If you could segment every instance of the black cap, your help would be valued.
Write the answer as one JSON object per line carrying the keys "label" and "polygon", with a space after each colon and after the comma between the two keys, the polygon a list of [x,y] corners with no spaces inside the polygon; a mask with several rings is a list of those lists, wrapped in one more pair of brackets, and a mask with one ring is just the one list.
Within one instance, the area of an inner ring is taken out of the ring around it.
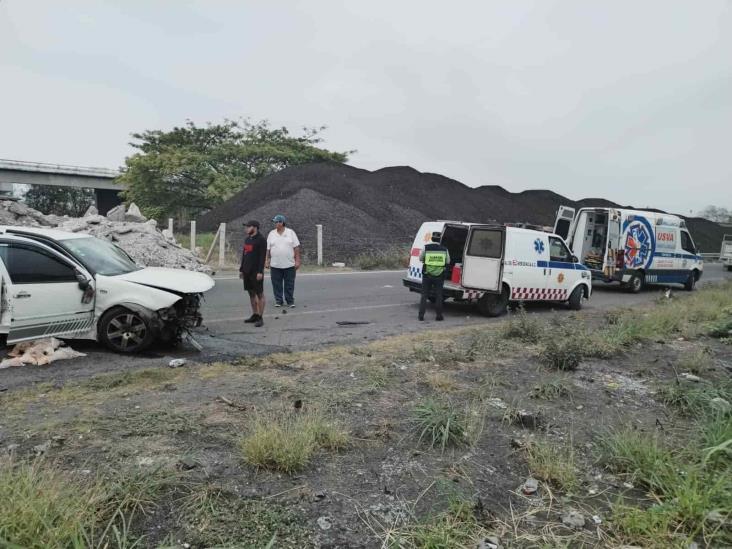
{"label": "black cap", "polygon": [[250,226],[255,227],[258,229],[260,228],[260,224],[258,221],[254,220],[249,220],[242,225],[246,227]]}
{"label": "black cap", "polygon": [[438,242],[441,240],[442,234],[441,232],[437,231],[433,232],[432,231],[431,240],[434,242]]}

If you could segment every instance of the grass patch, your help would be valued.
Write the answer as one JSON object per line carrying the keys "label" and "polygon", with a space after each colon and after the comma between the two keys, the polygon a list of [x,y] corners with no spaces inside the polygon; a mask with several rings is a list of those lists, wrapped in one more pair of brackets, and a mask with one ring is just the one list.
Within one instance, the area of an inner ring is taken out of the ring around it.
{"label": "grass patch", "polygon": [[519,305],[518,312],[509,315],[508,320],[503,323],[501,330],[501,334],[504,338],[517,340],[528,343],[534,343],[540,340],[544,336],[545,330],[545,323],[535,315],[529,315],[526,311],[523,305]]}
{"label": "grass patch", "polygon": [[349,433],[336,422],[328,418],[318,410],[281,410],[277,412],[260,413],[253,419],[248,433],[240,440],[240,448],[246,462],[258,467],[292,473],[300,470],[307,466],[318,449],[337,451],[347,447],[350,441]]}
{"label": "grass patch", "polygon": [[558,377],[541,384],[533,386],[528,396],[532,398],[552,401],[562,398],[567,398],[571,399],[572,395],[572,385],[570,381],[563,377]]}
{"label": "grass patch", "polygon": [[452,501],[447,510],[441,513],[434,514],[421,521],[412,524],[403,528],[391,530],[386,533],[382,546],[394,549],[458,549],[479,547],[489,532],[482,525],[472,504],[464,501]]}
{"label": "grass patch", "polygon": [[426,383],[436,392],[449,392],[453,391],[457,388],[457,384],[450,374],[438,371],[427,374],[425,379]]}
{"label": "grass patch", "polygon": [[656,398],[665,405],[674,409],[683,416],[693,416],[714,414],[723,410],[721,401],[732,402],[732,382],[708,383],[704,382],[692,384],[687,382],[678,382],[673,384],[661,387],[656,394]]}
{"label": "grass patch", "polygon": [[677,363],[677,370],[684,372],[688,372],[696,375],[700,375],[709,369],[712,365],[712,358],[710,350],[707,347],[683,353],[680,357]]}
{"label": "grass patch", "polygon": [[98,375],[80,384],[78,388],[96,391],[107,391],[121,387],[140,386],[148,388],[157,384],[169,382],[178,376],[178,372],[169,368],[156,368],[154,369],[146,369],[127,371],[118,374]]}
{"label": "grass patch", "polygon": [[569,337],[565,338],[547,338],[539,355],[539,359],[543,364],[552,369],[566,371],[571,371],[576,370],[584,357],[584,352],[585,348],[583,342],[578,337]]}
{"label": "grass patch", "polygon": [[[732,456],[726,453],[724,438],[730,435],[731,426],[723,417],[706,417],[701,424],[702,435],[683,448],[676,443],[671,447],[661,443],[658,437],[630,430],[612,432],[601,439],[605,463],[614,471],[627,474],[636,482],[651,492],[654,503],[646,508],[626,504],[622,499],[613,504],[611,531],[618,541],[650,547],[677,547],[698,539],[708,546],[726,546],[732,543],[732,530],[724,523],[732,514]],[[709,449],[701,446],[721,441],[721,445]],[[711,519],[715,516],[721,517],[721,521]]]}
{"label": "grass patch", "polygon": [[419,442],[427,442],[431,448],[440,447],[443,452],[448,446],[459,446],[468,444],[469,436],[469,418],[465,409],[450,401],[430,399],[415,407],[412,414],[412,421],[419,435]]}
{"label": "grass patch", "polygon": [[575,454],[571,445],[566,447],[539,441],[531,441],[525,446],[525,451],[529,470],[534,477],[548,482],[565,491],[573,491],[579,484],[575,462]]}
{"label": "grass patch", "polygon": [[409,247],[398,246],[394,246],[383,250],[376,250],[362,253],[356,256],[353,260],[353,265],[357,268],[363,270],[395,270],[405,268],[409,265],[410,251]]}

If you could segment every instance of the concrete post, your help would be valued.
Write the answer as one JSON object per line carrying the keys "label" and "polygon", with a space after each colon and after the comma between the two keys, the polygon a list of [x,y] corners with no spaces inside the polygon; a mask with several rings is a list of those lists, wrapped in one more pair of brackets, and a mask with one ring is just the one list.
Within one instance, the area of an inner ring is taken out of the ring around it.
{"label": "concrete post", "polygon": [[168,221],[168,230],[172,235],[174,226],[173,223],[173,218],[169,218]]}
{"label": "concrete post", "polygon": [[191,221],[190,224],[190,247],[191,251],[195,253],[196,247],[196,221]]}
{"label": "concrete post", "polygon": [[317,234],[317,265],[322,267],[323,263],[323,224],[316,224]]}
{"label": "concrete post", "polygon": [[225,256],[226,244],[225,246],[226,238],[226,223],[221,223],[219,229],[219,268],[223,268],[225,264]]}

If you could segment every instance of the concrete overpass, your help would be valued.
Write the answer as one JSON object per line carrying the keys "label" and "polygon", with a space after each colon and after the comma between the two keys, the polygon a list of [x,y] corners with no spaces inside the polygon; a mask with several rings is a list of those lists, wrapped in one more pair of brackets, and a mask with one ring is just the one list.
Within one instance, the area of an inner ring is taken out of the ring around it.
{"label": "concrete overpass", "polygon": [[59,165],[53,164],[0,159],[0,195],[12,194],[13,184],[32,185],[42,185],[83,188],[91,188],[95,191],[97,207],[102,215],[122,201],[118,194],[126,187],[113,181],[122,173],[118,170],[101,168]]}

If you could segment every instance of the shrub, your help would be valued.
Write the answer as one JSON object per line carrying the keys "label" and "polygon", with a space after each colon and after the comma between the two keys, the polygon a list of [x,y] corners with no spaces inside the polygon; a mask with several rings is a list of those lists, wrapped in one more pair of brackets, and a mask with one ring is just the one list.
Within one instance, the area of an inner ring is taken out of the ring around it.
{"label": "shrub", "polygon": [[574,450],[570,447],[563,447],[539,441],[531,441],[525,446],[525,450],[529,469],[535,477],[550,483],[563,490],[570,491],[577,487],[578,481],[575,464],[575,457]]}
{"label": "shrub", "polygon": [[584,347],[579,338],[570,337],[568,338],[550,338],[545,342],[542,350],[539,356],[540,361],[547,366],[553,369],[567,371],[576,370],[583,358],[584,354]]}
{"label": "shrub", "polygon": [[545,331],[545,323],[535,315],[529,315],[526,311],[522,304],[517,313],[510,315],[507,321],[503,323],[502,332],[503,337],[510,339],[515,339],[529,343],[536,343],[541,339]]}

